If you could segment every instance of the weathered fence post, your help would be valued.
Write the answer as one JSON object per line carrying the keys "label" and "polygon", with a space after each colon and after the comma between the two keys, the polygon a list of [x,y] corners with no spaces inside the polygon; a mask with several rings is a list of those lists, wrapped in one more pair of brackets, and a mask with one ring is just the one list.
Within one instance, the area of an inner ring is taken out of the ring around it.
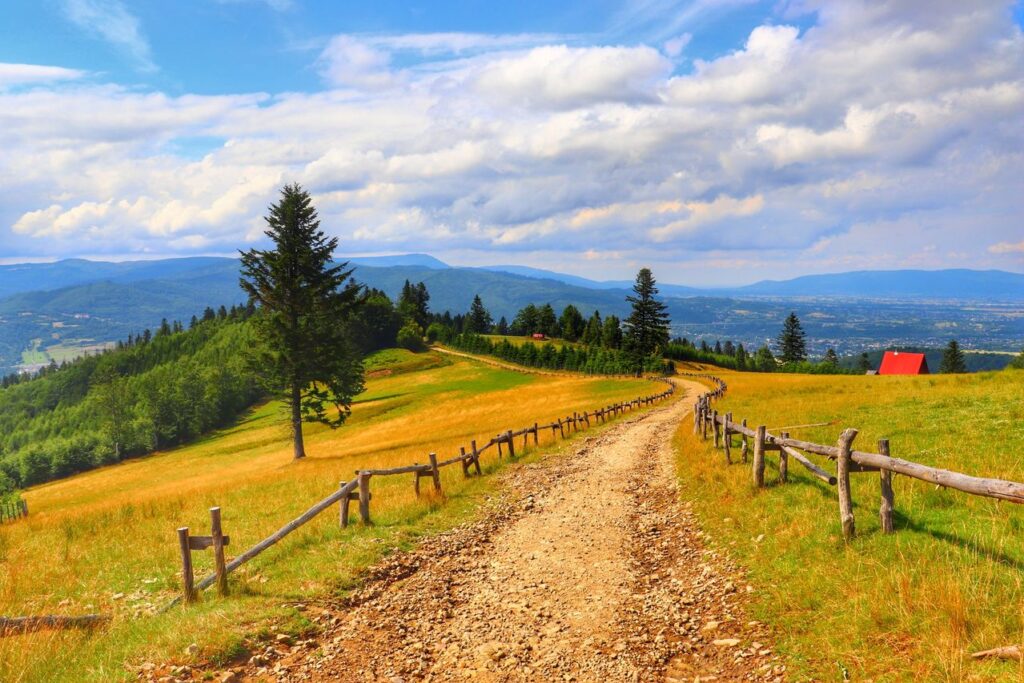
{"label": "weathered fence post", "polygon": [[534,442],[535,446],[539,445],[539,425],[536,421],[533,428]]}
{"label": "weathered fence post", "polygon": [[838,441],[837,474],[837,487],[839,499],[840,516],[844,540],[848,542],[854,538],[855,532],[855,525],[849,477],[851,462],[851,444],[859,432],[855,429],[845,429]]}
{"label": "weathered fence post", "polygon": [[431,470],[431,475],[435,491],[441,494],[442,489],[440,480],[438,462],[436,453],[429,453],[429,458]]}
{"label": "weathered fence post", "polygon": [[752,470],[753,482],[754,486],[760,488],[764,486],[765,457],[765,445],[766,427],[763,425],[757,427],[754,445]]}
{"label": "weathered fence post", "polygon": [[357,479],[359,495],[359,510],[362,524],[370,524],[370,492],[369,488],[371,475],[367,472],[361,471],[357,475]]}
{"label": "weathered fence post", "polygon": [[212,545],[214,553],[215,565],[215,574],[218,593],[222,596],[228,596],[228,582],[225,564],[224,545],[224,540],[221,521],[221,511],[220,507],[210,507]]}
{"label": "weathered fence post", "polygon": [[[349,511],[351,499],[351,495],[347,495],[339,501],[339,524],[342,529],[347,528],[349,519]],[[348,482],[343,481],[339,483],[339,489],[343,489]]]}
{"label": "weathered fence post", "polygon": [[707,429],[708,431],[708,408],[706,403],[702,413],[702,436],[703,440],[707,440],[708,436]]}
{"label": "weathered fence post", "polygon": [[725,457],[727,464],[731,464],[731,435],[729,426],[732,419],[732,413],[725,413],[723,421],[723,428],[724,450]]}
{"label": "weathered fence post", "polygon": [[561,438],[565,438],[565,433],[563,427],[562,419],[558,417],[558,427]]}
{"label": "weathered fence post", "polygon": [[495,440],[497,447],[498,458],[501,459],[503,454],[502,447],[502,436],[503,435],[499,434],[495,436]]}
{"label": "weathered fence post", "polygon": [[[783,449],[780,443],[780,448],[779,452],[780,456],[779,471],[780,482],[785,484],[788,480],[788,454],[784,447]],[[789,438],[789,432],[782,432],[780,437],[784,440]]]}
{"label": "weathered fence post", "polygon": [[507,433],[507,442],[509,451],[509,455],[510,459],[514,459],[516,457],[515,453],[513,433],[510,429]]}
{"label": "weathered fence post", "polygon": [[712,424],[714,436],[714,447],[717,448],[720,446],[720,432],[719,415],[716,409],[712,414]]}
{"label": "weathered fence post", "polygon": [[460,462],[465,479],[470,477],[469,469],[469,465],[471,461],[466,457],[466,452],[464,446],[460,446]]}
{"label": "weathered fence post", "polygon": [[[748,435],[744,432],[742,436],[742,446],[741,450],[743,463],[748,463],[749,439]],[[740,424],[745,428],[747,427],[747,420],[745,417]]]}
{"label": "weathered fence post", "polygon": [[476,445],[476,440],[471,441],[472,454],[475,468],[478,475],[480,475],[482,472],[479,460],[479,452]]}
{"label": "weathered fence post", "polygon": [[[886,469],[879,469],[880,479],[881,500],[880,505],[880,522],[883,533],[889,534],[894,532],[893,522],[894,500],[894,494],[892,486],[892,472]],[[878,441],[878,453],[884,456],[890,457],[890,447],[888,439],[882,439]]]}
{"label": "weathered fence post", "polygon": [[189,527],[177,528],[182,564],[183,594],[183,599],[185,603],[190,603],[194,601],[196,597],[196,593],[194,587],[194,577],[189,539]]}
{"label": "weathered fence post", "polygon": [[693,429],[693,433],[697,434],[699,430],[700,410],[700,406],[699,402],[694,403],[693,412],[694,422]]}

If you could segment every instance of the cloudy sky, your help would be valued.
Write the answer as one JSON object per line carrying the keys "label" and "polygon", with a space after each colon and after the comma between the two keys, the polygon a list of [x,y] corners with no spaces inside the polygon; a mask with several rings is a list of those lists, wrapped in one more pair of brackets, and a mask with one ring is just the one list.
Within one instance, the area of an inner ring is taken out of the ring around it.
{"label": "cloudy sky", "polygon": [[458,265],[518,263],[600,278],[627,277],[646,264],[664,281],[688,284],[735,284],[807,273],[865,269],[967,267],[1024,271],[1024,14],[1021,2],[942,0],[844,2],[839,0],[664,0],[494,3],[490,1],[341,3],[325,0],[180,0],[174,3],[109,0],[6,0],[0,7],[0,259],[7,262],[80,256],[114,258],[233,253],[261,240],[262,216],[281,184],[297,180],[313,193],[326,230],[340,237],[345,254],[427,252]]}

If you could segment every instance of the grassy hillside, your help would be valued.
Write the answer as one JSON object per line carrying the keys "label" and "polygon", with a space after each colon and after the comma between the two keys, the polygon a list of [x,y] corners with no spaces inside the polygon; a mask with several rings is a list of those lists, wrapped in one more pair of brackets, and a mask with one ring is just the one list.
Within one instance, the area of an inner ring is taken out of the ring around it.
{"label": "grassy hillside", "polygon": [[[238,653],[243,636],[261,630],[302,629],[306,624],[293,602],[350,587],[359,570],[392,548],[465,518],[494,485],[493,477],[465,480],[457,466],[441,471],[448,502],[442,506],[431,495],[416,500],[409,477],[387,477],[373,480],[373,527],[339,530],[336,511],[328,511],[232,576],[233,596],[227,601],[208,596],[196,606],[153,617],[148,614],[178,593],[180,563],[174,529],[187,525],[199,534],[207,531],[209,506],[221,505],[233,556],[264,537],[332,491],[358,467],[386,467],[425,461],[430,450],[446,458],[472,439],[485,440],[504,428],[519,426],[650,392],[650,382],[562,376],[536,376],[433,353],[387,351],[370,358],[367,391],[360,396],[348,424],[339,430],[309,427],[306,460],[293,463],[282,407],[274,402],[260,407],[237,424],[191,445],[29,489],[25,495],[32,513],[29,519],[0,527],[0,614],[113,613],[113,625],[94,634],[63,632],[0,638],[0,681],[106,681],[133,677],[125,665],[175,658],[187,662],[186,647],[194,641],[201,646],[200,657],[223,657]],[[195,553],[198,575],[211,570],[210,553]],[[550,449],[550,435],[542,433],[541,450]],[[484,464],[493,470],[493,455]]]}
{"label": "grassy hillside", "polygon": [[[684,425],[677,434],[680,480],[684,497],[693,499],[713,537],[750,568],[759,618],[777,624],[782,646],[794,659],[796,680],[847,680],[1018,680],[1021,672],[1016,665],[971,662],[969,652],[1021,641],[1024,631],[1022,570],[1024,566],[1024,508],[975,497],[894,475],[897,532],[889,537],[879,532],[879,475],[872,473],[851,475],[858,537],[848,548],[841,539],[836,492],[790,461],[790,483],[776,486],[778,454],[768,452],[767,489],[753,491],[749,464],[726,466],[723,454],[692,435],[692,425]],[[873,451],[878,438],[890,438],[892,455],[967,473],[1024,481],[1024,461],[1017,446],[1024,440],[1024,371],[920,377],[813,376],[718,373],[730,384],[727,396],[714,407],[778,432],[782,426],[829,422],[828,426],[788,429],[794,437],[832,445],[846,426],[861,429],[853,447]]]}

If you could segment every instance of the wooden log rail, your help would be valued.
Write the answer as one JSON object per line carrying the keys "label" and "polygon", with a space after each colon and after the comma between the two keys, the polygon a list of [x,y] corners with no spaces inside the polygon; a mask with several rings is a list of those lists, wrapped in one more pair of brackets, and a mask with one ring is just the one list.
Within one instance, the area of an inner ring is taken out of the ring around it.
{"label": "wooden log rail", "polygon": [[[733,435],[741,435],[745,463],[748,441],[753,440],[752,480],[756,489],[764,486],[765,455],[766,451],[778,451],[780,456],[780,482],[785,483],[788,477],[788,459],[792,458],[810,472],[813,477],[831,486],[836,486],[839,500],[840,517],[844,538],[849,542],[856,534],[849,480],[849,474],[878,472],[880,488],[879,518],[883,533],[893,533],[894,496],[892,486],[892,474],[899,474],[969,494],[1024,504],[1024,483],[992,478],[979,477],[929,466],[891,456],[887,439],[879,440],[877,453],[854,450],[851,446],[858,432],[854,429],[844,429],[835,446],[824,445],[790,437],[788,433],[770,434],[764,426],[749,427],[745,418],[737,424],[731,413],[722,413],[712,408],[712,402],[724,396],[728,385],[711,374],[688,374],[707,380],[715,387],[698,397],[694,405],[694,433],[707,440],[710,432],[714,447],[724,449],[727,464],[732,464]],[[804,453],[822,456],[835,463],[836,471],[834,475],[812,462]]]}
{"label": "wooden log rail", "polygon": [[[539,445],[539,432],[550,429],[563,437],[591,426],[591,418],[605,422],[610,417],[653,404],[673,396],[675,389],[674,383],[659,378],[655,380],[666,383],[669,387],[662,392],[557,419],[549,424],[535,423],[531,426],[500,433],[479,447],[474,439],[468,449],[460,447],[458,455],[440,461],[435,453],[429,453],[429,464],[415,464],[385,469],[357,469],[355,479],[340,484],[338,490],[323,499],[274,533],[225,564],[223,557],[223,546],[228,545],[229,538],[221,533],[220,508],[211,509],[211,522],[214,532],[210,537],[190,536],[184,526],[178,533],[182,557],[183,594],[173,600],[160,611],[165,611],[181,602],[193,602],[202,591],[217,583],[222,595],[227,595],[227,575],[275,544],[328,508],[339,503],[339,524],[343,528],[349,525],[349,507],[352,502],[358,502],[360,521],[370,525],[370,481],[375,477],[413,474],[415,493],[420,494],[420,478],[429,477],[437,494],[443,495],[440,468],[460,463],[465,477],[470,477],[472,468],[481,476],[480,456],[489,448],[496,447],[501,458],[503,446],[511,460],[516,457],[515,438],[523,437],[522,448],[526,447],[531,435],[534,446]],[[195,583],[191,562],[191,551],[214,547],[218,570]],[[219,553],[215,539],[219,536],[221,540]]]}
{"label": "wooden log rail", "polygon": [[111,617],[107,615],[94,614],[77,616],[53,615],[6,617],[0,617],[0,636],[10,635],[45,629],[91,628],[109,622]]}

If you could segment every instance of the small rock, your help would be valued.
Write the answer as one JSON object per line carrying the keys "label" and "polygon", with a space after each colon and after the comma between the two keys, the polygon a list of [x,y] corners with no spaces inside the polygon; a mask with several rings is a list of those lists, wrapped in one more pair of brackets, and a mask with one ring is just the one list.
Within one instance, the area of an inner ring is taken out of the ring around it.
{"label": "small rock", "polygon": [[734,638],[724,638],[722,639],[717,639],[713,641],[713,645],[721,647],[734,647],[740,643],[740,639]]}

